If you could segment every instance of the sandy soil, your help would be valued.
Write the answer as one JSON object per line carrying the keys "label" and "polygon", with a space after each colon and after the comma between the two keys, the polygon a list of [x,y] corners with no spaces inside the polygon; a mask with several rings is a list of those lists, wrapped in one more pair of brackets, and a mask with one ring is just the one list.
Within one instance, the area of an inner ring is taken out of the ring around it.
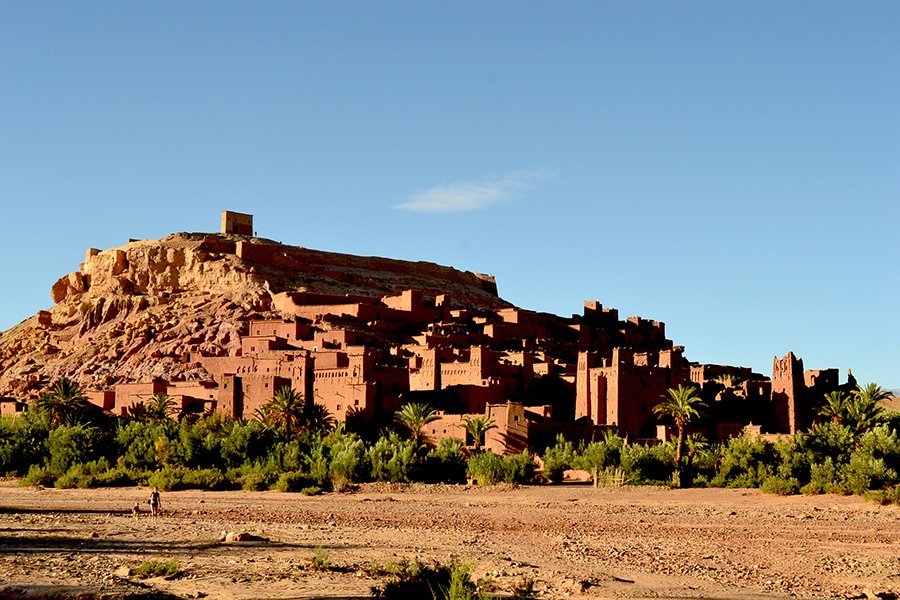
{"label": "sandy soil", "polygon": [[[543,598],[706,598],[736,599],[806,597],[889,597],[900,591],[900,507],[881,507],[858,498],[830,496],[783,498],[746,490],[675,490],[632,488],[598,490],[584,486],[501,488],[366,485],[354,493],[312,497],[274,492],[183,492],[163,493],[164,517],[132,517],[126,510],[149,495],[147,489],[69,490],[23,488],[10,481],[0,483],[0,595],[57,596],[77,590],[117,597],[159,594],[190,598],[366,598],[379,580],[366,574],[366,566],[395,559],[449,560],[455,557],[473,563],[475,576],[491,578],[498,591],[508,591],[525,577],[534,578]],[[176,558],[186,574],[177,580],[134,580],[126,571],[146,561]],[[222,530],[248,532],[269,538],[269,542],[218,543]],[[308,566],[316,547],[325,548],[334,571],[318,572]]]}

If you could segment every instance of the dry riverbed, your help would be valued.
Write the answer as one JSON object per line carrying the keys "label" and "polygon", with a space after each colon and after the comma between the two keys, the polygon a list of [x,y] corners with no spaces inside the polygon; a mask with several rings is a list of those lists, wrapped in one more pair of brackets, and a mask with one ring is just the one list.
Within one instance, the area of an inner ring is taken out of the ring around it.
{"label": "dry riverbed", "polygon": [[[0,483],[0,597],[365,598],[380,580],[369,567],[400,559],[449,562],[455,557],[473,564],[475,577],[489,577],[498,592],[507,592],[527,578],[533,579],[540,598],[716,598],[723,599],[889,597],[900,592],[900,507],[881,507],[853,496],[776,497],[753,490],[624,488],[596,490],[585,486],[469,488],[461,486],[415,486],[363,485],[354,493],[311,497],[275,492],[163,492],[163,517],[131,516],[129,508],[149,495],[146,489],[67,490],[23,488],[10,481]],[[176,559],[184,573],[180,578],[137,580],[126,572],[147,561]],[[222,531],[247,532],[269,540],[225,544],[217,541]],[[310,560],[319,546],[325,551],[331,570],[312,570]]]}

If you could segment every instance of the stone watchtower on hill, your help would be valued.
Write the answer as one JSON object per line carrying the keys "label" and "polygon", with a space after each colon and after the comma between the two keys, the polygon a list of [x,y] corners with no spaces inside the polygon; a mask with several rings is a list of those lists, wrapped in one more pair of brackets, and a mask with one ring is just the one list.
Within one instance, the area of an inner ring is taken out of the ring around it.
{"label": "stone watchtower on hill", "polygon": [[221,233],[239,235],[250,236],[254,236],[253,225],[253,215],[229,211],[222,211],[221,220]]}

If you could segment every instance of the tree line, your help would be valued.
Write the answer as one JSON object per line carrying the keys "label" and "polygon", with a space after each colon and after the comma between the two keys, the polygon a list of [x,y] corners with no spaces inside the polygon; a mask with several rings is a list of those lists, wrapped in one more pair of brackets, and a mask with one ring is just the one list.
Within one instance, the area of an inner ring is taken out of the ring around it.
{"label": "tree line", "polygon": [[662,421],[673,423],[678,433],[672,440],[656,445],[630,444],[616,432],[607,432],[598,440],[576,443],[559,436],[554,444],[537,454],[499,455],[483,450],[485,434],[497,425],[485,416],[464,416],[458,425],[473,443],[466,447],[460,439],[443,439],[435,448],[425,444],[424,427],[439,416],[428,404],[408,403],[396,413],[393,425],[366,439],[335,422],[324,407],[309,401],[290,387],[281,388],[250,420],[235,420],[222,415],[178,415],[173,400],[162,393],[129,408],[129,417],[114,417],[89,404],[78,386],[64,377],[20,416],[0,418],[0,473],[21,477],[24,484],[66,487],[149,485],[169,490],[190,488],[300,491],[311,494],[327,490],[341,491],[365,481],[494,484],[501,482],[520,484],[536,481],[536,470],[542,479],[557,484],[567,469],[587,470],[595,485],[646,484],[684,486],[759,487],[771,493],[862,493],[884,502],[900,502],[900,415],[882,410],[878,403],[889,395],[874,383],[847,394],[836,392],[824,398],[817,423],[807,431],[770,441],[746,433],[717,445],[687,430],[705,408],[696,388],[685,386],[670,389],[655,411]]}

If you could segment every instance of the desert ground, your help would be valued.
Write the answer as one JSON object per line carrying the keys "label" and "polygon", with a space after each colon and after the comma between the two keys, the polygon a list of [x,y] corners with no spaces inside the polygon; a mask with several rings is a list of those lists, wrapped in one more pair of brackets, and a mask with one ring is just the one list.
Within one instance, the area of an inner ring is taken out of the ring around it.
{"label": "desert ground", "polygon": [[[125,597],[242,598],[366,598],[381,579],[371,574],[371,566],[401,559],[448,562],[454,558],[472,563],[475,577],[490,579],[500,598],[530,577],[541,598],[890,598],[900,591],[900,507],[882,507],[853,496],[777,497],[753,490],[625,488],[597,489],[588,486],[500,487],[365,485],[350,493],[313,496],[275,492],[163,492],[163,516],[132,516],[128,509],[148,496],[147,488],[68,490],[26,488],[7,480],[0,484],[0,597],[120,598]],[[147,561],[177,559],[184,574],[176,579],[135,579],[127,571]],[[232,543],[218,541],[222,531],[247,532],[269,540]],[[309,561],[320,546],[327,555],[330,570],[313,570]]]}

